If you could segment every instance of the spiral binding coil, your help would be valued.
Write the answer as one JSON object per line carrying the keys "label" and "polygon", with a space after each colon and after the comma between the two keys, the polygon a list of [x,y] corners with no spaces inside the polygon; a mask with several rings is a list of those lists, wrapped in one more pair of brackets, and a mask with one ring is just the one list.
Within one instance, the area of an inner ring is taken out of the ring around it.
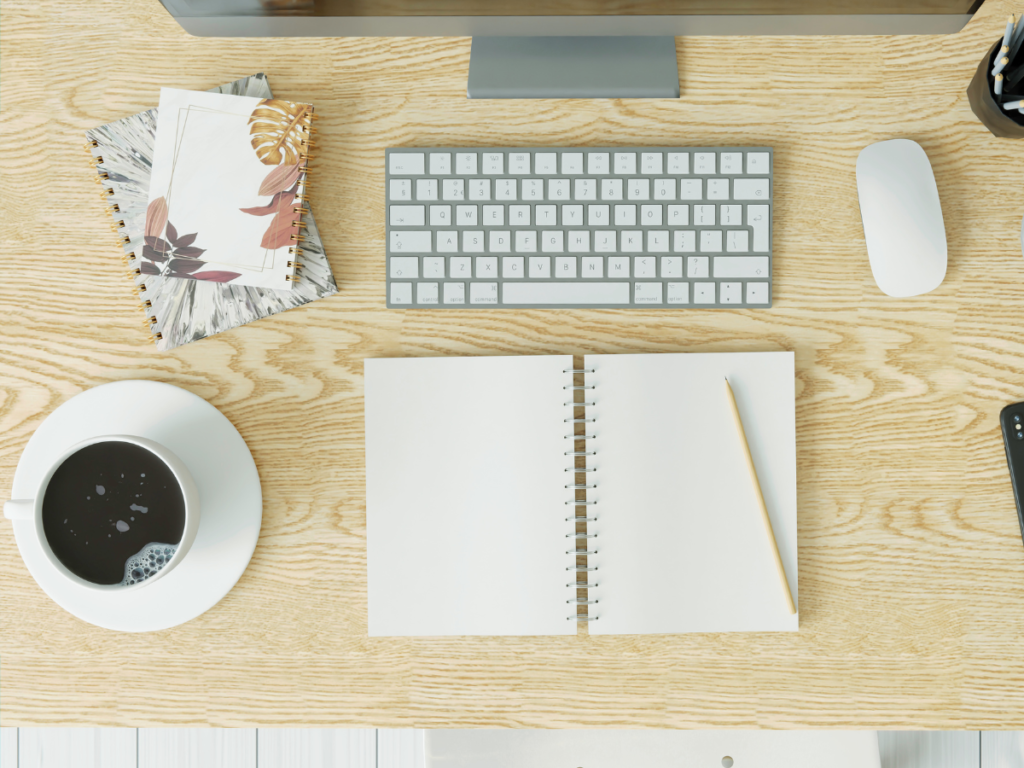
{"label": "spiral binding coil", "polygon": [[308,226],[302,218],[308,210],[308,193],[309,173],[313,170],[309,165],[311,148],[316,145],[312,138],[315,131],[313,121],[319,119],[310,104],[303,127],[306,136],[300,144],[300,157],[302,176],[302,193],[295,196],[294,201],[299,204],[292,207],[292,213],[298,215],[298,219],[291,222],[296,231],[289,238],[295,245],[289,247],[289,256],[293,258],[287,262],[287,266],[296,272],[285,277],[286,281],[296,283],[300,281],[299,273],[302,269],[302,263],[293,257],[301,256],[303,250],[299,244],[306,241],[306,236],[299,234],[299,229],[308,231]]}
{"label": "spiral binding coil", "polygon": [[[574,515],[565,519],[573,525],[572,532],[565,537],[573,543],[566,553],[574,558],[576,563],[565,570],[578,574],[575,581],[566,585],[588,594],[567,600],[568,604],[579,607],[595,605],[600,601],[589,598],[589,589],[598,586],[596,581],[591,583],[588,574],[597,571],[599,567],[588,564],[579,564],[581,558],[587,558],[598,553],[595,540],[599,534],[589,532],[586,524],[597,521],[597,516],[590,508],[597,505],[597,500],[587,495],[597,487],[595,483],[587,482],[586,473],[595,471],[594,467],[576,467],[576,458],[582,458],[585,466],[589,457],[597,455],[595,450],[577,450],[576,443],[595,439],[595,434],[587,434],[589,425],[594,424],[597,419],[572,415],[562,420],[567,425],[572,425],[573,431],[564,437],[573,442],[573,448],[564,452],[565,456],[573,458],[573,465],[565,468],[565,472],[584,475],[582,484],[576,479],[563,487],[574,492],[574,498],[565,502],[565,506],[573,506]],[[563,404],[574,409],[594,406],[594,402],[587,400],[586,391],[596,389],[593,385],[570,384],[562,389],[573,393],[572,398]],[[567,620],[585,622],[596,621],[600,617],[592,614],[589,606],[586,613],[576,613],[569,616]],[[574,376],[594,373],[594,369],[583,369],[570,368],[562,371]],[[583,392],[583,400],[578,402],[574,399],[576,390]],[[576,425],[582,426],[582,433],[576,434]],[[580,490],[586,498],[575,498]]]}

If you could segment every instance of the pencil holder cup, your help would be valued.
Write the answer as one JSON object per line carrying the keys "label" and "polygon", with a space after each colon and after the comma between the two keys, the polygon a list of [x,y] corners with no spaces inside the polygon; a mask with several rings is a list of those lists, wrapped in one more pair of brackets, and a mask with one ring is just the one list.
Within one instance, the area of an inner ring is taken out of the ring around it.
{"label": "pencil holder cup", "polygon": [[1017,110],[1003,110],[997,102],[993,92],[994,78],[990,73],[993,68],[996,53],[1000,50],[1002,43],[1001,37],[993,45],[981,62],[967,90],[968,99],[973,112],[981,122],[994,136],[1004,138],[1024,138],[1024,115]]}

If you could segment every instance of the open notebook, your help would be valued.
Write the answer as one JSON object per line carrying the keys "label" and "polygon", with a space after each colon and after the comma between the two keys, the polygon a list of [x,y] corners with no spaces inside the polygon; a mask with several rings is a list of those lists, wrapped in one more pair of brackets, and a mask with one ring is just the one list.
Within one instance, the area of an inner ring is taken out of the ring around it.
{"label": "open notebook", "polygon": [[[576,635],[577,600],[589,599],[590,634],[614,634],[797,630],[799,616],[788,613],[725,390],[725,376],[733,386],[793,597],[797,600],[797,549],[794,359],[790,352],[585,356],[585,374],[574,376],[572,356],[370,359],[365,361],[369,635]],[[583,416],[589,440],[574,442],[574,419]],[[576,558],[577,541],[586,541],[587,559]],[[575,484],[586,484],[584,507]],[[584,459],[589,472],[574,474]],[[585,525],[573,521],[577,515],[591,518]]]}

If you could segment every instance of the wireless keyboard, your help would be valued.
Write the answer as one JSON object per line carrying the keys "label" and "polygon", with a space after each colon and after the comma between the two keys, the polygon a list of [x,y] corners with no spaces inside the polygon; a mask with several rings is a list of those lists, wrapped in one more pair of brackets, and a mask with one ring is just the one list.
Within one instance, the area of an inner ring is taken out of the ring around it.
{"label": "wireless keyboard", "polygon": [[386,150],[387,306],[395,308],[583,308],[770,307],[772,272],[771,241],[772,149],[763,147],[697,148],[398,148]]}

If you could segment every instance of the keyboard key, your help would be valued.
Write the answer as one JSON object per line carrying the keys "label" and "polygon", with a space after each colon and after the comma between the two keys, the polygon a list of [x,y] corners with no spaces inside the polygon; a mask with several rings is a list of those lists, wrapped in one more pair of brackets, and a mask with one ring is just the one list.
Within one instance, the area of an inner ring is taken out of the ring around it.
{"label": "keyboard key", "polygon": [[491,252],[511,252],[511,232],[507,231],[490,231],[489,236],[488,250]]}
{"label": "keyboard key", "polygon": [[517,179],[496,179],[494,187],[495,200],[513,201],[517,199]]}
{"label": "keyboard key", "polygon": [[654,153],[642,153],[641,158],[641,173],[649,175],[659,175],[663,173],[662,169],[663,161],[663,154],[659,152]]}
{"label": "keyboard key", "polygon": [[623,181],[620,179],[601,179],[601,200],[623,200]]}
{"label": "keyboard key", "polygon": [[508,175],[527,175],[531,173],[530,152],[523,153],[509,153],[508,162],[509,166]]}
{"label": "keyboard key", "polygon": [[509,226],[529,226],[530,223],[532,207],[528,205],[513,205],[508,208],[509,214]]}
{"label": "keyboard key", "polygon": [[557,153],[538,153],[534,155],[535,173],[539,175],[553,175],[557,173]]}
{"label": "keyboard key", "polygon": [[436,179],[418,179],[416,182],[416,194],[417,200],[423,200],[432,201],[438,199],[438,183]]}
{"label": "keyboard key", "polygon": [[620,250],[624,252],[633,253],[639,253],[643,252],[643,232],[634,230],[623,230],[620,234]]}
{"label": "keyboard key", "polygon": [[673,251],[687,253],[696,251],[696,246],[695,231],[692,230],[674,231],[673,240]]}
{"label": "keyboard key", "polygon": [[667,303],[672,304],[685,304],[689,303],[689,283],[670,282],[666,284]]}
{"label": "keyboard key", "polygon": [[412,198],[412,185],[410,180],[406,179],[392,179],[389,183],[389,199],[393,201],[410,201]]}
{"label": "keyboard key", "polygon": [[661,253],[668,252],[669,248],[669,233],[665,230],[652,230],[647,233],[647,246],[646,251],[650,253]]}
{"label": "keyboard key", "polygon": [[583,173],[583,153],[562,153],[561,158],[562,168],[561,173],[565,175],[579,175]]}
{"label": "keyboard key", "polygon": [[693,172],[696,174],[708,175],[716,173],[716,153],[694,153],[694,168]]}
{"label": "keyboard key", "polygon": [[594,250],[599,253],[616,252],[617,240],[617,233],[613,230],[601,230],[594,233]]}
{"label": "keyboard key", "polygon": [[577,275],[577,257],[555,257],[555,278],[575,278]]}
{"label": "keyboard key", "polygon": [[720,172],[723,174],[742,174],[743,157],[743,153],[722,153],[720,156]]}
{"label": "keyboard key", "polygon": [[389,173],[392,175],[422,175],[424,172],[425,157],[423,153],[390,153],[389,158]]}
{"label": "keyboard key", "polygon": [[475,230],[463,231],[463,240],[462,251],[467,253],[480,252],[484,252],[484,232]]}
{"label": "keyboard key", "polygon": [[671,174],[682,175],[689,174],[689,153],[668,153],[667,158],[667,173]]}
{"label": "keyboard key", "polygon": [[716,205],[693,205],[694,215],[694,224],[701,226],[714,226],[716,223]]}
{"label": "keyboard key", "polygon": [[769,258],[765,256],[750,256],[746,257],[714,257],[714,276],[720,278],[767,278],[769,268]]}
{"label": "keyboard key", "polygon": [[631,200],[646,200],[650,199],[650,179],[629,179],[627,186],[627,197]]}
{"label": "keyboard key", "polygon": [[723,251],[723,234],[721,230],[705,230],[700,232],[700,251],[705,253],[710,252],[715,253]]}
{"label": "keyboard key", "polygon": [[504,175],[504,153],[500,152],[483,153],[483,174],[498,176]]}
{"label": "keyboard key", "polygon": [[460,282],[446,282],[444,285],[444,304],[465,304],[465,284]]}
{"label": "keyboard key", "polygon": [[587,256],[582,258],[582,266],[581,277],[586,278],[602,278],[604,274],[603,266],[604,258],[599,256]]}
{"label": "keyboard key", "polygon": [[491,200],[491,179],[474,179],[469,181],[469,200]]}
{"label": "keyboard key", "polygon": [[478,155],[475,153],[456,153],[456,173],[462,175],[477,175]]}
{"label": "keyboard key", "polygon": [[543,179],[524,179],[522,182],[522,200],[537,201],[544,199],[543,184]]}
{"label": "keyboard key", "polygon": [[470,278],[472,275],[471,268],[472,260],[470,257],[451,257],[449,265],[449,277]]}
{"label": "keyboard key", "polygon": [[703,181],[700,179],[681,179],[680,184],[679,200],[703,200]]}
{"label": "keyboard key", "polygon": [[630,257],[626,256],[617,256],[608,258],[608,278],[626,278],[630,276]]}
{"label": "keyboard key", "polygon": [[537,231],[520,230],[515,232],[515,250],[518,252],[536,252],[537,248]]}
{"label": "keyboard key", "polygon": [[504,219],[505,207],[501,205],[484,205],[482,208],[482,224],[485,226],[504,226]]}
{"label": "keyboard key", "polygon": [[523,278],[525,275],[525,271],[524,257],[520,256],[507,256],[502,258],[502,278],[509,279]]}
{"label": "keyboard key", "polygon": [[705,278],[709,277],[709,257],[687,257],[687,276],[691,278]]}
{"label": "keyboard key", "polygon": [[454,201],[465,200],[465,179],[446,179],[442,181],[442,199],[449,201]]}
{"label": "keyboard key", "polygon": [[746,289],[746,302],[749,304],[769,304],[769,284],[761,282],[752,282],[747,284]]}
{"label": "keyboard key", "polygon": [[675,179],[658,179],[654,181],[654,198],[658,200],[674,200],[676,192]]}
{"label": "keyboard key", "polygon": [[707,195],[708,199],[721,200],[729,200],[729,179],[709,179],[707,183]]}
{"label": "keyboard key", "polygon": [[633,261],[634,277],[639,278],[652,278],[656,277],[656,266],[657,262],[656,257],[650,256],[636,256]]}
{"label": "keyboard key", "polygon": [[609,223],[609,205],[587,205],[587,220],[588,226],[607,226]]}
{"label": "keyboard key", "polygon": [[637,282],[634,286],[634,303],[639,304],[662,304],[662,292],[663,288],[661,282],[645,283]]}
{"label": "keyboard key", "polygon": [[423,278],[445,278],[445,258],[440,256],[429,256],[423,258]]}
{"label": "keyboard key", "polygon": [[734,194],[733,199],[738,200],[769,200],[769,179],[736,179],[734,182]]}
{"label": "keyboard key", "polygon": [[449,175],[451,172],[451,153],[430,153],[429,158],[430,175]]}
{"label": "keyboard key", "polygon": [[389,208],[389,221],[391,226],[425,226],[425,206],[419,205],[391,205]]}
{"label": "keyboard key", "polygon": [[458,225],[463,226],[475,226],[478,222],[478,207],[474,205],[461,205],[456,207],[456,220]]}
{"label": "keyboard key", "polygon": [[556,225],[557,206],[553,205],[540,205],[535,207],[535,223],[539,226],[552,226]]}
{"label": "keyboard key", "polygon": [[636,174],[636,152],[630,152],[628,153],[614,153],[614,167],[616,175],[632,175]]}
{"label": "keyboard key", "polygon": [[683,276],[682,265],[682,257],[676,256],[668,256],[660,258],[661,272],[661,277],[666,278],[680,278]]}
{"label": "keyboard key", "polygon": [[636,224],[636,205],[616,205],[614,208],[616,226],[632,226]]}
{"label": "keyboard key", "polygon": [[670,205],[667,207],[668,213],[668,219],[667,224],[675,226],[684,226],[689,225],[689,205]]}
{"label": "keyboard key", "polygon": [[738,205],[720,205],[720,221],[723,226],[742,226],[742,206]]}
{"label": "keyboard key", "polygon": [[430,208],[430,226],[451,226],[451,205],[432,205]]}
{"label": "keyboard key", "polygon": [[770,153],[760,153],[752,152],[747,154],[747,174],[761,174],[766,175],[770,173]]}
{"label": "keyboard key", "polygon": [[662,218],[663,208],[659,205],[644,205],[640,207],[640,223],[644,226],[658,226],[662,225]]}
{"label": "keyboard key", "polygon": [[769,206],[765,205],[751,205],[747,207],[747,224],[753,228],[753,239],[752,250],[755,252],[767,252],[770,250],[769,215]]}
{"label": "keyboard key", "polygon": [[544,252],[564,252],[564,233],[561,231],[543,231],[541,234],[541,250]]}
{"label": "keyboard key", "polygon": [[579,201],[588,201],[597,199],[597,184],[595,179],[574,179],[573,199]]}
{"label": "keyboard key", "polygon": [[557,201],[566,201],[570,199],[570,183],[568,179],[552,179],[548,181],[548,200]]}
{"label": "keyboard key", "polygon": [[397,252],[414,253],[431,253],[431,231],[392,231],[390,234],[390,251],[393,253]]}
{"label": "keyboard key", "polygon": [[738,304],[742,302],[742,283],[736,282],[722,282],[719,287],[720,303],[727,304]]}
{"label": "keyboard key", "polygon": [[426,304],[437,305],[439,298],[439,287],[437,282],[425,282],[423,283],[418,283],[416,287],[416,300],[417,304]]}
{"label": "keyboard key", "polygon": [[726,245],[726,250],[730,252],[739,252],[743,253],[749,251],[749,233],[745,230],[732,230],[727,232]]}
{"label": "keyboard key", "polygon": [[559,283],[555,282],[541,283],[517,282],[504,284],[503,303],[507,305],[524,304],[540,304],[599,305],[603,304],[628,305],[630,301],[630,284],[626,282],[594,282],[575,283],[569,282]]}
{"label": "keyboard key", "polygon": [[473,304],[498,304],[498,284],[495,282],[475,282],[470,284],[470,302]]}
{"label": "keyboard key", "polygon": [[452,230],[448,231],[437,231],[437,252],[441,253],[458,252],[458,231]]}
{"label": "keyboard key", "polygon": [[590,232],[585,230],[571,231],[568,234],[568,252],[585,253],[590,251]]}
{"label": "keyboard key", "polygon": [[[551,257],[541,256],[529,257],[529,277],[534,279],[547,278],[551,278]],[[506,302],[507,300],[507,292],[506,294]]]}
{"label": "keyboard key", "polygon": [[562,226],[581,226],[583,223],[583,205],[561,205]]}
{"label": "keyboard key", "polygon": [[700,283],[694,283],[694,295],[693,300],[695,304],[715,304],[715,283],[711,282],[702,282]]}
{"label": "keyboard key", "polygon": [[604,175],[609,173],[609,153],[587,153],[587,173],[591,175]]}
{"label": "keyboard key", "polygon": [[392,304],[399,304],[408,305],[412,303],[412,283],[391,283],[390,290]]}

